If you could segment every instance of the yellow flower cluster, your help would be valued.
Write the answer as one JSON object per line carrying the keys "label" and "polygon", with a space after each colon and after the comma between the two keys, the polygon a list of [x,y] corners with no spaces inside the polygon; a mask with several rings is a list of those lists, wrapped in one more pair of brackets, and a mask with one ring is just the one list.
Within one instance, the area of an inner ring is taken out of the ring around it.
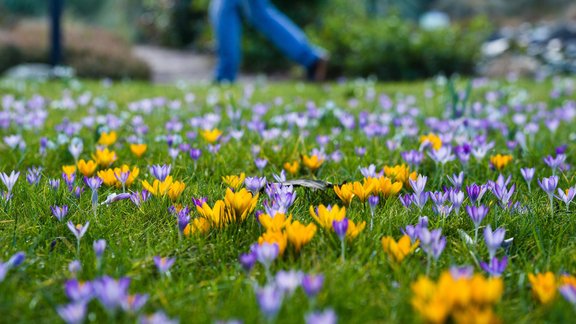
{"label": "yellow flower cluster", "polygon": [[116,154],[114,151],[110,151],[107,147],[103,149],[97,149],[94,155],[92,156],[93,160],[95,160],[97,164],[103,167],[109,167],[117,158]]}
{"label": "yellow flower cluster", "polygon": [[297,221],[292,221],[292,216],[285,217],[287,216],[285,214],[277,213],[273,217],[267,214],[263,214],[258,217],[261,224],[266,230],[258,239],[258,244],[267,243],[277,243],[279,248],[279,253],[283,254],[288,242],[293,246],[295,251],[299,252],[301,248],[312,240],[315,234],[317,229],[316,225],[312,223],[305,225]]}
{"label": "yellow flower cluster", "polygon": [[239,222],[243,222],[247,217],[249,213],[253,212],[256,206],[259,194],[254,196],[244,188],[236,192],[235,192],[228,188],[224,199],[216,201],[212,209],[207,203],[203,203],[202,206],[196,206],[197,210],[201,216],[207,220],[211,227],[220,228],[232,223]]}
{"label": "yellow flower cluster", "polygon": [[142,183],[143,188],[155,196],[163,196],[167,195],[172,201],[176,201],[180,196],[186,187],[185,183],[178,181],[173,180],[172,176],[167,176],[164,181],[160,181],[156,178],[151,185],[146,179]]}
{"label": "yellow flower cluster", "polygon": [[396,182],[400,182],[407,186],[409,185],[409,179],[416,180],[417,176],[416,171],[410,172],[410,168],[404,164],[399,165],[391,166],[384,166],[383,168],[385,176]]}
{"label": "yellow flower cluster", "polygon": [[512,160],[513,159],[512,155],[507,155],[497,154],[495,155],[490,157],[490,162],[495,169],[499,171],[506,167]]}
{"label": "yellow flower cluster", "polygon": [[384,251],[390,258],[392,260],[400,264],[406,256],[410,254],[418,247],[419,243],[417,242],[412,245],[411,240],[408,235],[405,235],[396,242],[391,236],[386,236],[381,239],[381,243]]}
{"label": "yellow flower cluster", "polygon": [[468,277],[454,278],[449,271],[444,271],[437,282],[423,276],[411,285],[411,289],[414,295],[411,302],[415,310],[427,321],[433,323],[443,323],[449,321],[456,323],[496,323],[500,322],[493,310],[493,306],[500,300],[503,292],[503,282],[501,278],[486,278],[478,274]]}
{"label": "yellow flower cluster", "polygon": [[[320,226],[326,230],[332,230],[333,226],[333,221],[341,221],[346,215],[346,211],[345,206],[341,208],[337,205],[327,207],[323,205],[319,205],[316,210],[313,206],[310,206],[309,212],[313,218]],[[360,222],[357,224],[349,219],[348,222],[348,226],[346,234],[346,238],[349,240],[356,238],[364,229],[366,225],[365,221]]]}
{"label": "yellow flower cluster", "polygon": [[343,184],[342,186],[334,186],[334,190],[345,206],[349,206],[354,197],[357,197],[363,203],[367,200],[370,195],[380,195],[386,198],[397,194],[402,188],[403,184],[399,181],[392,182],[390,178],[383,176],[379,178],[364,178],[363,182],[355,182]]}

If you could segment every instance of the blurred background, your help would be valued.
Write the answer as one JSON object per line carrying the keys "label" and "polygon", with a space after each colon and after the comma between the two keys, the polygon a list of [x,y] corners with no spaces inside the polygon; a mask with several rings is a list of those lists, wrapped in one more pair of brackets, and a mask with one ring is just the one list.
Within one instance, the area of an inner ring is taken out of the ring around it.
{"label": "blurred background", "polygon": [[[272,2],[304,29],[313,42],[327,49],[331,54],[330,77],[335,78],[375,77],[381,80],[410,80],[431,77],[441,74],[482,75],[494,77],[543,77],[553,74],[570,74],[576,72],[576,2],[572,0],[272,0]],[[76,76],[89,78],[134,79],[168,82],[180,79],[191,81],[211,78],[214,46],[207,14],[209,0],[64,0],[65,8],[63,19],[64,64],[73,68]],[[0,71],[5,72],[23,64],[49,62],[49,0],[0,0]],[[248,75],[265,74],[280,78],[295,78],[302,72],[246,24],[243,40],[243,73]]]}

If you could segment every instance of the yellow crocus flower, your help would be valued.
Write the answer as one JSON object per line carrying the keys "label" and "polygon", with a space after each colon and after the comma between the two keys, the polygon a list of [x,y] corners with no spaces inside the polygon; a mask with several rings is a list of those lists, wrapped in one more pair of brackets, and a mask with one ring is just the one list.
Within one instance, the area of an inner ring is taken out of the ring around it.
{"label": "yellow crocus flower", "polygon": [[327,230],[331,230],[333,225],[333,221],[341,221],[346,215],[346,211],[345,207],[340,208],[338,205],[330,206],[327,207],[323,205],[319,205],[316,211],[312,205],[309,210],[310,214],[319,225],[323,228]]}
{"label": "yellow crocus flower", "polygon": [[261,214],[258,218],[260,223],[266,230],[275,231],[282,231],[292,220],[292,215],[286,217],[286,215],[281,213],[276,213],[273,217],[267,214]]}
{"label": "yellow crocus flower", "polygon": [[279,252],[281,256],[284,252],[287,245],[287,237],[286,233],[279,231],[267,231],[261,235],[258,239],[258,244],[261,245],[266,242],[271,244],[276,243],[278,244]]}
{"label": "yellow crocus flower", "polygon": [[215,143],[220,137],[222,135],[222,131],[218,130],[220,129],[214,128],[216,129],[209,130],[205,130],[201,131],[201,135],[205,140],[211,144]]}
{"label": "yellow crocus flower", "polygon": [[118,182],[118,181],[115,175],[114,170],[109,168],[110,169],[101,170],[97,172],[97,176],[101,179],[106,186],[115,186]]}
{"label": "yellow crocus flower", "polygon": [[298,161],[293,161],[292,163],[288,162],[284,163],[284,165],[283,166],[286,171],[292,175],[296,175],[299,170],[300,165]]}
{"label": "yellow crocus flower", "polygon": [[357,181],[353,182],[352,190],[355,196],[357,196],[359,200],[363,203],[364,203],[373,192],[376,191],[378,183],[377,179],[373,178],[365,178],[363,182],[364,183],[361,183]]}
{"label": "yellow crocus flower", "polygon": [[354,197],[353,188],[353,184],[351,183],[346,183],[341,186],[335,185],[333,188],[338,197],[340,198],[345,206],[350,206],[351,202]]}
{"label": "yellow crocus flower", "polygon": [[288,240],[292,246],[293,245],[296,252],[299,252],[302,247],[310,242],[314,236],[316,232],[317,228],[315,224],[311,223],[307,225],[304,225],[298,221],[295,221],[286,225],[286,232]]}
{"label": "yellow crocus flower", "polygon": [[361,232],[365,229],[366,223],[365,221],[362,221],[357,224],[356,224],[351,220],[349,218],[348,222],[348,226],[346,234],[346,239],[351,240],[355,239]]}
{"label": "yellow crocus flower", "polygon": [[95,161],[91,160],[86,161],[82,159],[78,161],[78,170],[86,177],[91,177],[95,172],[97,167],[97,163]]}
{"label": "yellow crocus flower", "polygon": [[172,201],[176,201],[180,196],[183,192],[186,187],[185,183],[178,181],[174,181],[170,186],[168,191],[168,195],[169,197]]}
{"label": "yellow crocus flower", "polygon": [[235,190],[239,189],[244,183],[246,176],[244,172],[243,172],[239,174],[241,175],[232,175],[224,176],[222,177],[222,181],[229,187],[234,189]]}
{"label": "yellow crocus flower", "polygon": [[114,131],[110,131],[112,132],[102,132],[98,141],[99,146],[100,145],[107,146],[113,145],[116,142],[117,138],[117,133]]}
{"label": "yellow crocus flower", "polygon": [[495,155],[490,157],[490,162],[495,169],[499,171],[506,167],[512,160],[513,159],[512,155],[507,155],[497,154]]}
{"label": "yellow crocus flower", "polygon": [[399,181],[391,182],[393,181],[389,178],[384,176],[381,176],[378,180],[378,185],[377,190],[383,197],[387,198],[396,195],[402,189],[403,185],[403,183]]}
{"label": "yellow crocus flower", "polygon": [[540,303],[544,304],[548,304],[555,299],[557,289],[557,285],[555,275],[551,272],[545,272],[547,273],[532,274],[528,274],[529,280],[532,286],[532,294]]}
{"label": "yellow crocus flower", "polygon": [[227,187],[224,200],[226,207],[226,211],[231,219],[237,221],[244,221],[249,213],[251,213],[255,209],[259,195],[257,193],[254,197],[249,191],[244,188],[234,193],[230,188]]}
{"label": "yellow crocus flower", "polygon": [[434,150],[439,150],[442,146],[442,142],[440,138],[436,135],[432,133],[427,134],[429,135],[422,135],[420,138],[420,143],[426,145],[426,144],[430,144]]}
{"label": "yellow crocus flower", "polygon": [[62,165],[62,170],[65,175],[66,175],[69,180],[73,177],[71,176],[74,175],[76,171],[76,166],[74,165],[64,165],[63,167]]}
{"label": "yellow crocus flower", "polygon": [[201,216],[208,220],[214,227],[220,228],[228,224],[229,222],[225,213],[225,204],[223,200],[219,200],[215,202],[213,209],[207,203],[203,203],[202,206],[196,206],[197,210]]}
{"label": "yellow crocus flower", "polygon": [[142,183],[143,187],[154,196],[163,196],[167,194],[173,182],[173,180],[172,176],[167,176],[165,180],[161,182],[157,179],[155,179],[152,185],[148,183],[145,179]]}
{"label": "yellow crocus flower", "polygon": [[395,261],[399,263],[403,261],[404,258],[415,250],[419,243],[412,244],[409,235],[405,235],[396,242],[392,237],[386,236],[381,239],[381,243],[384,251],[387,254]]}
{"label": "yellow crocus flower", "polygon": [[130,144],[130,149],[131,151],[135,156],[139,158],[143,156],[143,155],[147,150],[147,144]]}
{"label": "yellow crocus flower", "polygon": [[183,231],[184,236],[188,236],[199,233],[202,234],[206,234],[210,229],[210,223],[206,218],[202,217],[198,217],[198,218],[193,219],[191,223],[187,225]]}
{"label": "yellow crocus flower", "polygon": [[323,164],[324,160],[319,158],[317,155],[313,155],[310,157],[307,155],[303,155],[302,158],[304,166],[305,166],[313,172],[317,170]]}
{"label": "yellow crocus flower", "polygon": [[107,147],[103,149],[97,149],[96,153],[91,157],[96,161],[96,163],[99,165],[103,167],[107,167],[111,165],[117,158],[116,154],[114,151],[110,151]]}

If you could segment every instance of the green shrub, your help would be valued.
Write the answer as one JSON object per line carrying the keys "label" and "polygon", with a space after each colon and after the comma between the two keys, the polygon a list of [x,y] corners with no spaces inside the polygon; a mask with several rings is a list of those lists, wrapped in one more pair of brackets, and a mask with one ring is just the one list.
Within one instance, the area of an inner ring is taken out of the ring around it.
{"label": "green shrub", "polygon": [[[474,67],[480,53],[480,47],[487,34],[486,24],[484,20],[473,21],[464,26],[453,26],[439,30],[428,31],[419,29],[413,23],[393,17],[374,19],[344,19],[340,16],[332,16],[325,19],[321,28],[312,30],[313,39],[330,52],[331,58],[330,75],[335,76],[375,76],[382,80],[392,80],[424,78],[441,74],[469,74],[474,72]],[[342,27],[342,21],[346,21],[346,28]]]}
{"label": "green shrub", "polygon": [[[121,79],[125,78],[136,79],[150,79],[150,70],[146,63],[132,55],[130,46],[126,41],[110,32],[94,27],[88,27],[76,24],[69,24],[64,27],[64,64],[71,66],[79,77],[94,78],[104,78]],[[10,36],[13,41],[13,45],[18,51],[19,59],[18,63],[49,63],[49,52],[47,23],[42,21],[22,21],[10,31]]]}

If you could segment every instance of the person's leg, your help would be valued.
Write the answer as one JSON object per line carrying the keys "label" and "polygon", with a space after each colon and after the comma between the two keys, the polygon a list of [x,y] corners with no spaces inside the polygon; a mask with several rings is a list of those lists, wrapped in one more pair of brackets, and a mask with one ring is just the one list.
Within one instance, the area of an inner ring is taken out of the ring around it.
{"label": "person's leg", "polygon": [[302,65],[308,69],[313,69],[319,60],[324,56],[323,52],[311,45],[302,30],[298,27],[287,17],[272,5],[269,0],[242,0],[244,5],[247,16],[252,25],[262,33],[290,59]]}
{"label": "person's leg", "polygon": [[239,0],[212,0],[210,6],[210,18],[212,24],[217,46],[217,64],[215,74],[215,81],[219,82],[226,81],[231,82],[235,81],[240,63],[241,55],[241,21],[239,13],[240,7]]}

